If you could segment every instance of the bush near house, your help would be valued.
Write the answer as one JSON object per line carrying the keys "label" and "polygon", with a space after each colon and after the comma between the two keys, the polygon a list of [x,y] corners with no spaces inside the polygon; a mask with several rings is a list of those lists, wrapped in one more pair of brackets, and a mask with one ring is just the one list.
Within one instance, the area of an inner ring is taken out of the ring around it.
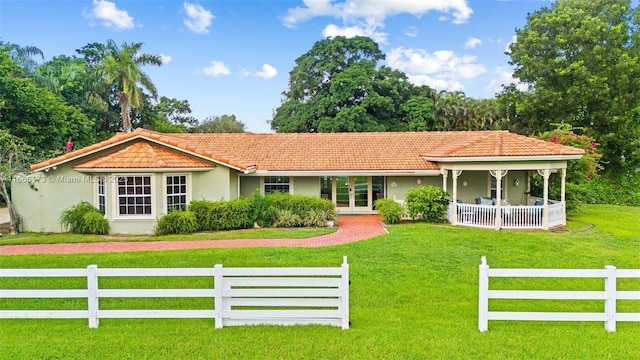
{"label": "bush near house", "polygon": [[422,186],[408,190],[405,198],[407,210],[410,217],[414,219],[419,215],[428,222],[439,223],[445,222],[449,202],[448,193],[439,188],[431,186],[426,187]]}
{"label": "bush near house", "polygon": [[[201,231],[212,231],[245,229],[256,225],[260,227],[297,227],[304,226],[325,227],[329,221],[335,222],[337,217],[333,202],[315,197],[277,193],[265,195],[256,192],[249,198],[241,198],[228,201],[218,201],[214,202],[203,200],[195,200],[188,205],[187,212],[192,213],[196,223],[195,229],[188,232]],[[176,232],[164,232],[173,229],[183,231],[182,227],[164,224],[161,230],[162,234],[180,234]],[[162,221],[171,221],[171,224],[175,221],[179,221],[181,215],[175,215],[177,219],[163,220],[172,213],[160,219],[158,225]]]}
{"label": "bush near house", "polygon": [[253,223],[252,218],[253,217],[251,203],[248,199],[242,198],[229,201],[221,201],[213,202],[204,200],[192,201],[188,206],[187,210],[193,213],[195,217],[197,226],[197,231],[213,231],[226,230],[243,229],[251,227]]}
{"label": "bush near house", "polygon": [[195,214],[190,211],[174,211],[160,218],[155,228],[155,235],[181,234],[186,234],[194,232],[198,230],[198,226]]}
{"label": "bush near house", "polygon": [[97,235],[109,233],[109,224],[100,211],[92,205],[85,201],[81,201],[81,202],[64,210],[60,217],[60,222],[62,226],[70,232],[84,234],[95,234]]}
{"label": "bush near house", "polygon": [[380,199],[375,202],[375,208],[382,217],[384,222],[388,224],[394,224],[399,223],[403,216],[405,211],[404,207],[392,199],[386,198],[384,199]]}

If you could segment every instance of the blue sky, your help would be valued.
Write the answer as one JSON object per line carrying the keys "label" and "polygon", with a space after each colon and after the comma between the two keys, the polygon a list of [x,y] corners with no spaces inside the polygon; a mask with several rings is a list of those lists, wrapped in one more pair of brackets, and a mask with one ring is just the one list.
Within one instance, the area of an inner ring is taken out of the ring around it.
{"label": "blue sky", "polygon": [[383,64],[404,71],[415,84],[426,84],[439,90],[462,90],[470,97],[481,98],[493,97],[500,89],[500,84],[511,82],[511,70],[505,50],[509,42],[513,41],[516,29],[525,27],[527,14],[551,4],[547,1],[527,0],[500,1],[496,0],[286,0],[159,1],[84,0],[1,0],[0,5],[0,40],[21,45],[34,45],[44,52],[46,60],[59,55],[76,55],[75,50],[89,43],[112,39],[118,43],[143,42],[143,52],[164,55],[164,66],[144,68],[156,85],[160,95],[190,102],[194,116],[200,120],[213,115],[234,114],[253,132],[270,132],[268,121],[281,102],[282,94],[288,87],[288,74],[295,65],[295,59],[310,50],[315,42],[329,36],[367,35],[376,40],[387,57]]}

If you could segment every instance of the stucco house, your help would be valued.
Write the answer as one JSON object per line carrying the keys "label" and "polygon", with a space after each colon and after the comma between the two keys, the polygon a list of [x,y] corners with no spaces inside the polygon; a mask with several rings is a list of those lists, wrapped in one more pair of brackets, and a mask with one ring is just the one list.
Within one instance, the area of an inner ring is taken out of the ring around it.
{"label": "stucco house", "polygon": [[[13,196],[21,221],[21,231],[58,232],[63,230],[58,220],[63,210],[83,200],[91,202],[105,214],[113,233],[150,233],[161,216],[175,209],[183,208],[193,199],[228,200],[250,195],[257,189],[264,193],[277,191],[322,197],[331,200],[341,214],[373,213],[375,200],[389,197],[401,203],[410,187],[431,185],[441,187],[452,195],[448,218],[451,224],[495,228],[546,228],[565,224],[564,183],[567,161],[582,157],[582,150],[503,131],[363,133],[227,134],[165,134],[139,128],[130,133],[120,133],[107,140],[31,166],[32,174],[13,183]],[[534,171],[540,173],[545,179],[544,198],[532,199],[529,195],[529,178]],[[548,178],[553,172],[562,178],[562,199],[548,200]]]}

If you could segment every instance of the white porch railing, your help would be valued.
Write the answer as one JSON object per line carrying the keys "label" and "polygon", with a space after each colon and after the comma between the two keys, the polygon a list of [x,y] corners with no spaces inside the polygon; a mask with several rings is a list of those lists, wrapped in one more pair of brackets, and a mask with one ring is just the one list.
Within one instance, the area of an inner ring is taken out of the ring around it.
{"label": "white porch railing", "polygon": [[[447,220],[453,224],[453,215],[455,211],[457,225],[485,228],[496,228],[496,215],[497,207],[493,205],[485,205],[458,203],[450,203],[447,214]],[[506,205],[500,207],[501,215],[501,224],[500,228],[507,229],[544,229],[543,216],[544,205]],[[563,217],[563,211],[564,205],[561,201],[547,205],[548,213],[548,227],[552,227],[565,225]]]}
{"label": "white porch railing", "polygon": [[543,227],[542,220],[543,206],[529,206],[523,205],[513,206],[509,205],[501,208],[502,214],[502,228],[509,229],[539,229]]}
{"label": "white porch railing", "polygon": [[556,202],[548,205],[549,215],[549,222],[548,226],[551,227],[566,225],[563,218],[563,210],[564,204],[561,202]]}
{"label": "white porch railing", "polygon": [[466,204],[456,204],[453,206],[457,206],[457,224],[462,225],[476,227],[491,228],[495,228],[495,221],[496,207],[488,205]]}

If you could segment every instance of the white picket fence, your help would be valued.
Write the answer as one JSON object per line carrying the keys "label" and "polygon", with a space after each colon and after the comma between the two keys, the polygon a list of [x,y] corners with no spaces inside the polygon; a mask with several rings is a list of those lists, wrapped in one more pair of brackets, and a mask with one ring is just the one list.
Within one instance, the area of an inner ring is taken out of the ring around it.
{"label": "white picket fence", "polygon": [[[616,307],[617,300],[640,300],[640,291],[621,291],[616,288],[617,279],[624,278],[640,279],[640,270],[626,270],[618,269],[614,266],[606,266],[602,269],[490,269],[483,255],[479,269],[479,307],[478,324],[479,330],[483,332],[488,330],[488,320],[559,321],[591,321],[604,322],[605,329],[610,332],[616,332],[616,322],[640,322],[640,313],[623,313],[617,312]],[[489,290],[489,278],[603,278],[604,280],[604,291],[529,290]],[[489,299],[518,299],[541,300],[602,300],[604,304],[604,312],[523,312],[489,311]]]}
{"label": "white picket fence", "polygon": [[[280,325],[296,325],[319,324],[349,329],[349,266],[345,255],[342,267],[225,268],[221,265],[216,265],[212,268],[98,268],[95,264],[82,269],[0,269],[0,278],[34,278],[87,277],[87,289],[0,289],[0,299],[33,298],[47,299],[60,298],[87,298],[87,309],[69,310],[0,310],[0,319],[31,318],[67,319],[87,318],[90,328],[98,328],[99,319],[128,318],[211,318],[215,320],[215,327],[267,324]],[[99,308],[99,299],[110,298],[212,298],[212,310],[104,310]],[[108,289],[98,287],[99,279],[110,277],[213,277],[213,288],[195,289]]]}

